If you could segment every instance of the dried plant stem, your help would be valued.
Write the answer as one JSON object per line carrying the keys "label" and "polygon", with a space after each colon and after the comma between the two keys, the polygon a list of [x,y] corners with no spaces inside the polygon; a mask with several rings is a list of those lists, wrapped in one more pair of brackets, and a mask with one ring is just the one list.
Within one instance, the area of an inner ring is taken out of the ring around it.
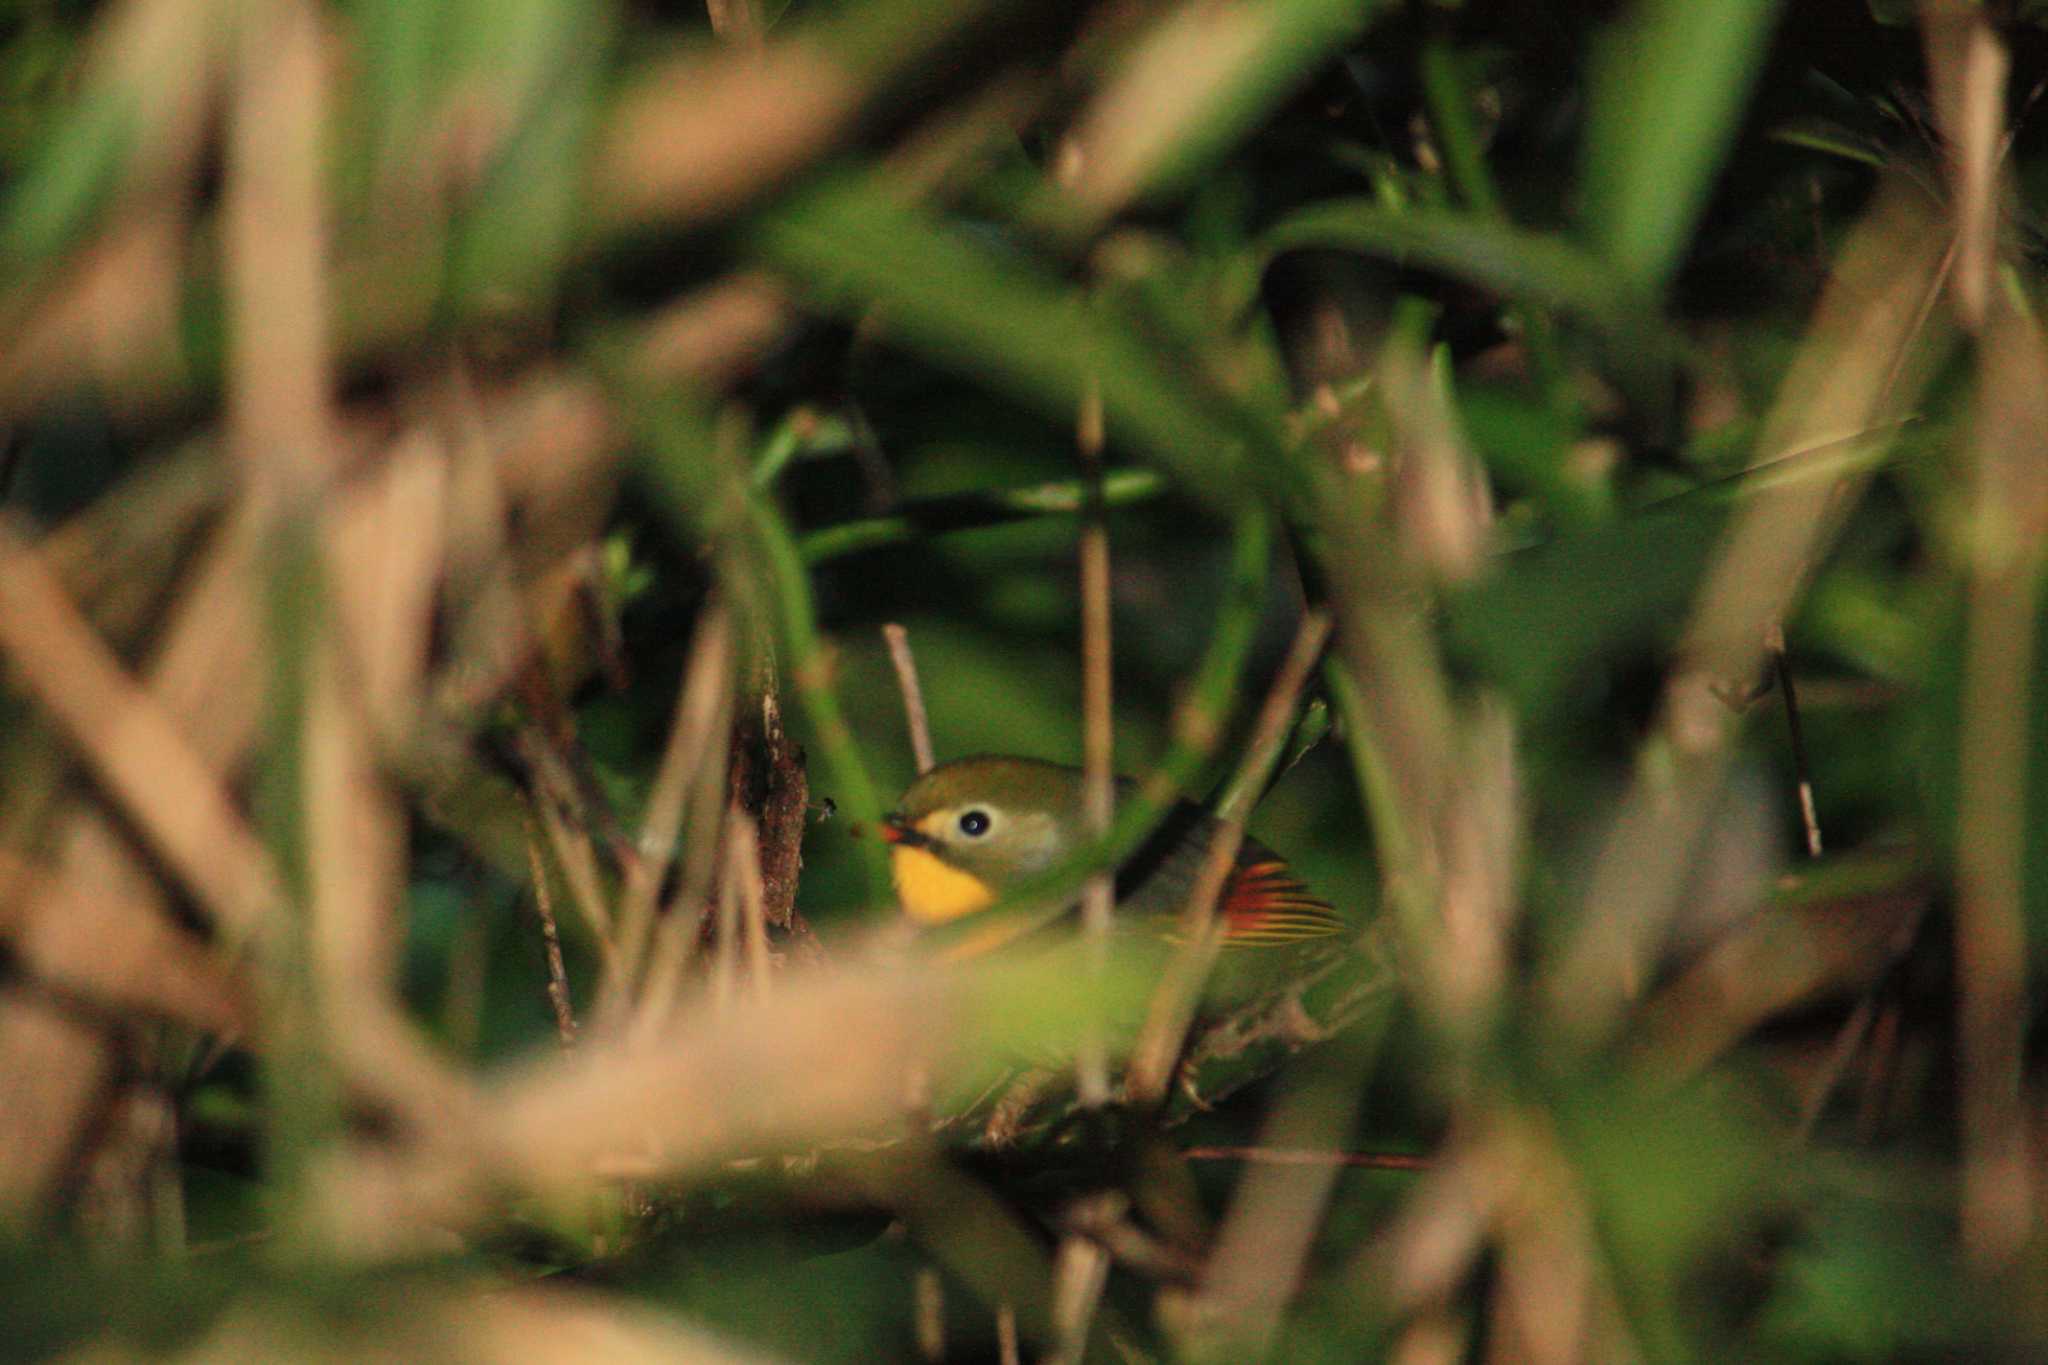
{"label": "dried plant stem", "polygon": [[320,485],[332,461],[324,187],[323,129],[326,69],[320,13],[308,0],[280,0],[240,11],[223,220],[231,350],[228,401],[233,444],[247,488],[264,508],[288,505]]}
{"label": "dried plant stem", "polygon": [[[712,967],[712,996],[715,1007],[721,1015],[730,1012],[737,999],[738,964],[741,910],[740,905],[741,890],[734,872],[729,841],[726,846],[728,853],[721,871],[716,897]],[[728,830],[740,813],[729,808],[727,814]]]}
{"label": "dried plant stem", "polygon": [[221,778],[152,695],[142,689],[95,636],[34,551],[6,521],[0,519],[0,649],[29,688],[73,738],[91,766],[220,926],[239,938],[255,934],[282,891],[267,854],[234,807]]}
{"label": "dried plant stem", "polygon": [[[790,676],[811,723],[815,743],[822,752],[836,801],[856,820],[872,822],[881,816],[881,801],[839,701],[826,648],[820,639],[806,571],[782,518],[760,498],[748,496],[754,531],[776,600],[778,635],[787,656]],[[863,844],[863,861],[871,895],[885,904],[892,891],[878,843]]]}
{"label": "dried plant stem", "polygon": [[917,772],[921,775],[931,770],[936,761],[929,730],[928,718],[916,664],[906,629],[900,624],[892,622],[883,625],[882,630],[896,675],[904,706],[907,726]]}
{"label": "dried plant stem", "polygon": [[1803,1100],[1794,1139],[1796,1145],[1803,1145],[1810,1140],[1827,1108],[1827,1104],[1847,1067],[1868,1034],[1876,1015],[1881,985],[1881,981],[1864,992],[1849,1016],[1839,1028],[1817,1075]]}
{"label": "dried plant stem", "polygon": [[547,871],[541,850],[539,833],[529,815],[527,822],[527,850],[536,909],[543,933],[548,978],[547,994],[555,1019],[559,1041],[564,1051],[574,1047],[576,1036],[576,1028]]}
{"label": "dried plant stem", "polygon": [[936,1364],[944,1360],[946,1351],[943,1280],[936,1268],[919,1267],[914,1276],[915,1323],[918,1352],[923,1360]]}
{"label": "dried plant stem", "polygon": [[1959,764],[1956,937],[1962,1165],[1961,1226],[1965,1254],[1983,1271],[2004,1267],[2020,1252],[2033,1228],[2037,1195],[2023,1090],[2027,1013],[2025,890],[2030,726],[2048,482],[2042,472],[2048,353],[2036,326],[1996,291],[1997,177],[2009,58],[1988,16],[1971,7],[1933,0],[1921,6],[1932,91],[1948,154],[1954,212],[1950,296],[1963,327],[1982,334],[1974,452],[1976,463]]}
{"label": "dried plant stem", "polygon": [[[628,393],[650,455],[641,466],[659,491],[659,507],[687,537],[713,536],[731,558],[724,581],[735,590],[734,605],[750,623],[769,628],[811,726],[812,744],[822,758],[832,798],[855,822],[872,823],[882,815],[880,798],[838,697],[830,654],[818,628],[807,567],[782,516],[753,486],[718,434],[690,406],[646,391]],[[892,894],[884,850],[879,841],[867,841],[859,851],[869,894],[875,903],[887,903]]]}
{"label": "dried plant stem", "polygon": [[1997,170],[2005,152],[2000,135],[2005,119],[2010,58],[1988,14],[1975,7],[1946,0],[1925,0],[1920,9],[1933,104],[1946,146],[1954,212],[1954,269],[1948,283],[1958,319],[1970,332],[1980,331],[1986,323],[1994,282],[1998,223]]}
{"label": "dried plant stem", "polygon": [[587,921],[604,955],[607,974],[617,974],[612,916],[606,902],[600,865],[594,843],[585,829],[564,819],[558,804],[559,795],[568,790],[571,779],[546,748],[545,742],[529,734],[526,748],[543,780],[532,804],[564,875],[576,905]]}
{"label": "dried plant stem", "polygon": [[[1054,1260],[1052,1318],[1054,1345],[1044,1358],[1046,1365],[1079,1365],[1085,1357],[1088,1339],[1110,1268],[1110,1251],[1097,1239],[1078,1230],[1069,1232],[1061,1241]],[[1079,1213],[1071,1220],[1083,1226],[1095,1220]],[[1121,1202],[1121,1195],[1107,1194],[1092,1197]]]}
{"label": "dried plant stem", "polygon": [[1181,1154],[1187,1160],[1237,1161],[1255,1164],[1333,1166],[1352,1168],[1415,1171],[1430,1170],[1436,1165],[1435,1160],[1427,1155],[1403,1153],[1367,1153],[1253,1146],[1199,1146],[1185,1149]]}
{"label": "dried plant stem", "polygon": [[1973,519],[1959,762],[1956,941],[1962,1149],[1962,1231],[1966,1253],[1982,1268],[2001,1266],[2019,1252],[2033,1223],[2035,1195],[2022,1085],[2027,1007],[2024,883],[2027,840],[2028,770],[2044,521],[2048,521],[2047,429],[2048,350],[2034,325],[1999,304],[1986,340],[1976,424],[1977,488]]}
{"label": "dried plant stem", "polygon": [[1821,858],[1824,850],[1810,765],[1808,759],[1795,683],[1783,637],[1782,627],[1773,627],[1770,649],[1771,664],[1782,695],[1787,722],[1790,752],[1794,767],[1796,790],[1807,854],[1811,858]]}
{"label": "dried plant stem", "polygon": [[[721,827],[726,812],[730,773],[730,753],[716,745],[698,771],[696,788],[688,803],[688,836],[684,842],[680,874],[657,924],[635,1009],[634,1033],[643,1038],[664,1025],[683,997],[684,974],[701,941],[707,910],[706,902],[724,849]],[[730,687],[722,688],[710,733],[723,736],[732,733],[733,701]]]}
{"label": "dried plant stem", "polygon": [[[1107,840],[1114,812],[1113,665],[1110,626],[1110,561],[1101,485],[1103,417],[1099,390],[1091,383],[1084,393],[1077,425],[1077,445],[1083,466],[1086,501],[1078,548],[1082,635],[1083,759],[1083,814],[1086,827],[1097,842]],[[1072,1365],[1081,1362],[1109,1268],[1109,1254],[1098,1242],[1072,1227],[1062,1239],[1055,1259],[1053,1312],[1055,1344],[1047,1360]],[[1090,873],[1082,884],[1080,906],[1089,973],[1098,983],[1106,971],[1114,905],[1114,873],[1107,866]],[[1076,1096],[1083,1110],[1100,1109],[1111,1097],[1102,1018],[1092,1007],[1100,992],[1090,990],[1091,1015],[1084,1020],[1076,1050]]]}
{"label": "dried plant stem", "polygon": [[[689,661],[679,690],[660,767],[649,795],[634,858],[627,867],[618,918],[620,981],[626,991],[641,984],[661,885],[671,863],[691,798],[720,734],[719,720],[728,710],[732,676],[731,620],[722,602],[714,599],[700,613]],[[617,1004],[601,1003],[601,1014],[623,1004],[623,994]]]}
{"label": "dried plant stem", "polygon": [[998,1304],[996,1314],[996,1324],[999,1359],[999,1365],[1022,1365],[1016,1311],[1013,1305],[1006,1300]]}
{"label": "dried plant stem", "polygon": [[[218,532],[175,610],[145,680],[149,694],[207,767],[223,771],[233,766],[252,739],[259,712],[255,631],[250,622],[250,543],[245,516],[232,516]],[[17,996],[0,1001],[0,1074],[39,1076],[33,1099],[0,1107],[0,1147],[11,1155],[0,1167],[0,1207],[12,1212],[31,1209],[51,1191],[101,1085],[112,1075],[114,1059],[102,1033]],[[61,894],[75,903],[109,909],[128,905],[152,924],[165,925],[164,898],[144,861],[103,812],[80,806],[63,822],[57,840]],[[253,917],[247,923],[222,925],[222,958],[253,937],[259,922]],[[230,990],[213,996],[226,1016],[223,1027],[238,1029],[241,1003]],[[89,931],[90,919],[75,913],[64,918],[72,929]],[[160,981],[173,973],[161,968],[148,972]]]}
{"label": "dried plant stem", "polygon": [[[1111,828],[1114,795],[1113,664],[1110,613],[1110,554],[1101,488],[1101,454],[1104,440],[1102,403],[1099,389],[1091,386],[1084,397],[1077,429],[1077,443],[1088,481],[1088,505],[1080,535],[1079,552],[1083,686],[1083,804],[1085,823],[1095,839],[1105,839]],[[1114,897],[1114,873],[1106,868],[1092,874],[1083,885],[1081,900],[1082,931],[1091,945],[1090,968],[1099,974],[1106,964]],[[1077,1093],[1083,1107],[1101,1106],[1109,1099],[1108,1069],[1099,1020],[1090,1020],[1077,1055]]]}
{"label": "dried plant stem", "polygon": [[753,997],[764,1003],[770,994],[770,956],[766,930],[764,885],[761,871],[758,826],[751,816],[736,809],[729,813],[727,832],[729,853],[726,876],[737,888],[741,931]]}

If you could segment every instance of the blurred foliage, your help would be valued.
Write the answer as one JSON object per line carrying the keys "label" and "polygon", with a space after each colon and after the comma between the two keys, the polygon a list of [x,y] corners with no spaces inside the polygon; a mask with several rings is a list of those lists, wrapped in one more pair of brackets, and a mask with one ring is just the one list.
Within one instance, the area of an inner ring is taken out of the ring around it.
{"label": "blurred foliage", "polygon": [[[1032,1359],[2026,1360],[2048,1349],[2033,973],[2048,959],[2048,631],[2039,630],[2041,365],[2042,6],[1743,0],[1200,0],[1084,6],[649,0],[17,0],[0,22],[0,575],[45,565],[77,612],[0,634],[0,1124],[19,1148],[0,1261],[9,1354],[876,1359],[998,1360],[1013,1317]],[[1001,751],[1079,763],[1083,722],[1075,527],[1095,509],[1110,532],[1117,766],[1167,779],[1116,831],[1134,848],[1175,795],[1211,800],[1243,759],[1260,700],[1306,607],[1338,621],[1307,735],[1249,825],[1360,927],[1364,950],[1254,1022],[1283,1032],[1199,1070],[1168,1109],[1089,1114],[1002,1086],[1066,1049],[1092,1010],[1135,1031],[1151,980],[1027,953],[970,994],[821,995],[867,1033],[661,1013],[638,994],[669,965],[688,1005],[737,988],[699,925],[739,875],[723,832],[726,732],[801,773],[801,877],[772,927],[777,980],[899,953],[876,822],[915,771],[882,623],[908,627],[939,759]],[[177,721],[302,914],[243,934],[118,770],[39,662],[74,620]],[[369,700],[349,749],[392,794],[397,865],[382,972],[424,1063],[320,973],[336,836],[309,800],[333,695]],[[737,1117],[671,1164],[575,1147],[577,1122],[685,1126],[673,1108],[587,1112],[518,1128],[521,1097],[617,1066],[714,1066],[727,1046],[763,1073],[709,1070]],[[329,672],[348,590],[386,574],[417,611],[420,678],[385,712],[374,670]],[[870,1055],[899,1061],[888,1005],[938,1058],[938,1131],[888,1122],[901,1090],[792,1117]],[[1894,355],[1864,365],[1853,345],[1888,326],[1857,252],[1951,243]],[[1956,101],[1994,134],[1985,303],[1954,303],[1969,261]],[[253,611],[216,637],[183,633],[242,517]],[[63,937],[40,868],[141,917]],[[550,896],[582,1053],[557,1048],[537,894]],[[336,511],[389,493],[390,537],[318,561]],[[463,1078],[462,1123],[433,1133],[408,1086],[434,1067]],[[663,763],[701,664],[712,761]],[[675,869],[636,887],[643,820],[674,798]],[[265,482],[294,455],[277,431],[318,431],[332,458],[304,484]],[[404,458],[426,450],[442,515],[402,521]],[[1812,550],[1756,582],[1753,527]],[[1682,685],[1721,659],[1703,742]],[[1730,644],[1705,608],[1725,589],[1757,630]],[[1107,434],[1099,491],[1076,454],[1091,413]],[[1810,868],[1799,784],[1809,781],[1827,858]],[[100,839],[127,851],[120,877],[82,874]],[[307,304],[317,356],[292,349],[291,299]],[[1011,1099],[1029,1119],[992,1142],[981,1125]],[[1985,45],[1945,66],[1942,23]],[[1098,1308],[1074,1248],[1102,1249]]]}

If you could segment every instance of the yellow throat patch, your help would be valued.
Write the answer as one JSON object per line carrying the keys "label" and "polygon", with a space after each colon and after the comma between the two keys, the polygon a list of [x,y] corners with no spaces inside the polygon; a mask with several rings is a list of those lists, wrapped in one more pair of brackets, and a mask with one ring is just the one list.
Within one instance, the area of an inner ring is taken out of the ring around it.
{"label": "yellow throat patch", "polygon": [[926,849],[898,844],[891,849],[891,868],[898,896],[907,915],[926,924],[944,923],[987,907],[995,898],[989,887],[977,877],[949,865]]}

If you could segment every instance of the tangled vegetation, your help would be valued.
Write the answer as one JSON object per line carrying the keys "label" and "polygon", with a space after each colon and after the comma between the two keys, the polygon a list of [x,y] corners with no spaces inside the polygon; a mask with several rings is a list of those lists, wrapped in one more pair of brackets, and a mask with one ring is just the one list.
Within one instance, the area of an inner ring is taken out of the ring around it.
{"label": "tangled vegetation", "polygon": [[[2030,3],[1716,0],[1109,0],[1069,7],[984,0],[22,0],[0,19],[0,1338],[22,1358],[1433,1361],[2037,1359],[2048,1342],[2048,1194],[2032,968],[2048,941],[2048,751],[2039,591],[2048,532],[2048,352],[2041,329],[2041,12]],[[917,772],[977,752],[1081,765],[1090,838],[994,908],[919,930],[897,911],[887,812]],[[1346,919],[1313,953],[1219,945],[1218,890],[1245,824]],[[1230,840],[1168,933],[1118,932],[1116,881],[1187,801],[1211,806]]]}

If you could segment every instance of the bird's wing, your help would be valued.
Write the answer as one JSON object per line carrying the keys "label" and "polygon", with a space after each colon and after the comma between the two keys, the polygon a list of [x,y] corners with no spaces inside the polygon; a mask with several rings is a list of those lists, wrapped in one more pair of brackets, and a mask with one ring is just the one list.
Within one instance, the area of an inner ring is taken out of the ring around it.
{"label": "bird's wing", "polygon": [[1218,908],[1224,922],[1224,945],[1282,945],[1346,932],[1348,924],[1334,908],[1313,893],[1278,857],[1261,848],[1247,850],[1252,856],[1240,860],[1222,894]]}

